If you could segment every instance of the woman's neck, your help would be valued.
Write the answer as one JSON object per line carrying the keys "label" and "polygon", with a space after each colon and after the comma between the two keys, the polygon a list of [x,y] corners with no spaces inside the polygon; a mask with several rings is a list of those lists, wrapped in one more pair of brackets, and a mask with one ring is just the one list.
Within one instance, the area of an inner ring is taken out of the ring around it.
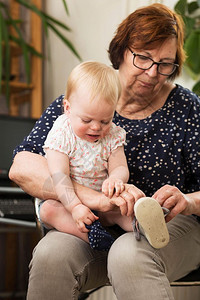
{"label": "woman's neck", "polygon": [[139,120],[144,119],[162,107],[165,103],[171,91],[175,86],[176,85],[170,84],[165,84],[162,89],[154,98],[148,97],[149,98],[139,97],[135,96],[134,98],[123,92],[119,100],[116,111],[122,116],[126,118],[131,119]]}

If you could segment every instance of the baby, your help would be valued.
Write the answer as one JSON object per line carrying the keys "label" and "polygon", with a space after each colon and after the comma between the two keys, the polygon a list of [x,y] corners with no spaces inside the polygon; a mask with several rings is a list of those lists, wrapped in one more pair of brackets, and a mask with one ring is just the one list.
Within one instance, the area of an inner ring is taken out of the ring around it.
{"label": "baby", "polygon": [[[90,244],[95,249],[104,250],[108,249],[114,240],[108,232],[103,228],[98,220],[100,216],[98,216],[82,203],[75,193],[71,179],[83,185],[102,192],[110,198],[114,195],[119,196],[124,189],[124,183],[128,182],[129,174],[124,150],[125,138],[126,134],[124,129],[115,125],[112,120],[120,94],[121,88],[118,76],[115,70],[101,63],[89,61],[81,64],[74,68],[68,79],[65,96],[63,103],[64,109],[64,113],[54,123],[53,127],[49,133],[45,142],[44,147],[49,169],[59,201],[53,200],[46,200],[44,204],[48,210],[48,214],[41,218],[45,224],[62,232],[69,233],[77,236]],[[107,223],[111,225],[116,224],[120,225],[124,230],[129,231],[133,230],[131,217],[125,217],[111,212],[111,214],[106,213]],[[90,227],[91,224],[96,224],[95,229]],[[92,235],[100,236],[96,238]]]}

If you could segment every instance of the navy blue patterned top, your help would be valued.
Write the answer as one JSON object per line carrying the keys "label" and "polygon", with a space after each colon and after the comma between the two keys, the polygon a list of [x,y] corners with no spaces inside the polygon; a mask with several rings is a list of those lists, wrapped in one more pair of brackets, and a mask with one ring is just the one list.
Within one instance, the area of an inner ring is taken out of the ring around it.
{"label": "navy blue patterned top", "polygon": [[[129,182],[132,183],[142,190],[147,196],[151,196],[162,186],[166,184],[177,186],[182,192],[187,193],[200,190],[200,99],[193,93],[187,89],[177,85],[171,92],[164,106],[146,118],[141,120],[133,120],[127,119],[115,113],[113,122],[125,129],[127,133],[127,144],[125,147],[125,151],[128,163],[130,174]],[[55,120],[62,112],[62,101],[65,96],[61,95],[46,110],[38,121],[28,137],[14,150],[14,155],[20,151],[29,151],[44,155],[42,147],[47,135]]]}

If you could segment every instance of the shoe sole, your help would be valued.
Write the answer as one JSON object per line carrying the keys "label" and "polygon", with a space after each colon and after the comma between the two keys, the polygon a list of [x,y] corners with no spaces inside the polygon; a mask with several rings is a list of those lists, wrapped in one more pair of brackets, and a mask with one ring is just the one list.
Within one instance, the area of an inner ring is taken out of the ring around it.
{"label": "shoe sole", "polygon": [[151,245],[153,247],[157,249],[163,248],[164,247],[168,244],[169,240],[169,235],[165,220],[163,211],[160,205],[155,199],[148,197],[144,197],[142,198],[141,198],[135,203],[134,208],[135,216],[139,224],[142,228],[147,239]]}

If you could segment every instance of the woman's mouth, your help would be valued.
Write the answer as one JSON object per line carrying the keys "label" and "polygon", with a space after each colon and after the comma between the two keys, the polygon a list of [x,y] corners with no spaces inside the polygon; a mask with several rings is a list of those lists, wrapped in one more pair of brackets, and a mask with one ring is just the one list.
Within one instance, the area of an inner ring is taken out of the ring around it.
{"label": "woman's mouth", "polygon": [[152,88],[154,85],[151,83],[146,82],[142,81],[140,81],[140,84],[144,87],[148,88]]}

